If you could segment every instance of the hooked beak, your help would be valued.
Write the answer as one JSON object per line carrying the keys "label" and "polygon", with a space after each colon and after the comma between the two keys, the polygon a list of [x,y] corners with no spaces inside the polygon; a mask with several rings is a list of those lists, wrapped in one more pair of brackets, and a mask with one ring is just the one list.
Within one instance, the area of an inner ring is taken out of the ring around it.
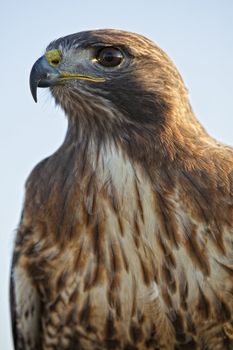
{"label": "hooked beak", "polygon": [[104,82],[105,78],[94,76],[84,75],[76,73],[66,72],[59,70],[55,65],[50,63],[50,56],[54,56],[54,51],[57,56],[57,49],[49,51],[43,56],[38,59],[33,66],[30,75],[30,87],[31,93],[35,102],[37,102],[37,87],[44,88],[59,84],[60,84],[66,80],[76,79],[81,80],[86,80],[94,82]]}
{"label": "hooked beak", "polygon": [[54,67],[50,65],[45,56],[41,56],[35,63],[32,68],[30,75],[30,87],[31,93],[35,102],[37,102],[37,87],[45,88],[50,86],[57,82],[57,81],[61,75],[59,71]]}

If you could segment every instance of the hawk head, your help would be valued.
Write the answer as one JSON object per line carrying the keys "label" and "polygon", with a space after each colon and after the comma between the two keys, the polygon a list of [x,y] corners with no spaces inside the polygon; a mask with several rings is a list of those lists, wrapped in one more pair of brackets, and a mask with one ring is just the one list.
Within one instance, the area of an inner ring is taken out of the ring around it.
{"label": "hawk head", "polygon": [[[167,56],[161,49],[148,39],[137,34],[116,30],[98,30],[83,32],[66,36],[50,43],[46,50],[45,55],[38,59],[31,71],[30,82],[31,91],[35,101],[37,101],[36,91],[38,87],[50,87],[58,103],[66,110],[65,96],[71,94],[75,101],[75,94],[83,93],[103,100],[118,109],[127,119],[142,123],[152,123],[161,121],[162,117],[183,98],[186,97],[186,90],[180,76],[175,67]],[[74,110],[72,114],[78,111]]]}
{"label": "hawk head", "polygon": [[109,139],[114,140],[136,157],[145,157],[144,151],[146,150],[148,159],[150,155],[156,153],[154,148],[157,144],[158,154],[167,154],[170,159],[174,159],[182,141],[186,147],[190,139],[197,138],[204,131],[193,115],[187,96],[187,92],[181,77],[176,68],[166,54],[156,45],[151,41],[140,35],[123,31],[108,29],[103,30],[87,31],[66,36],[58,39],[49,44],[44,55],[36,61],[31,71],[30,80],[31,91],[35,101],[37,100],[37,87],[49,87],[56,101],[66,113],[73,131],[75,130],[88,138],[92,135],[99,142]]}

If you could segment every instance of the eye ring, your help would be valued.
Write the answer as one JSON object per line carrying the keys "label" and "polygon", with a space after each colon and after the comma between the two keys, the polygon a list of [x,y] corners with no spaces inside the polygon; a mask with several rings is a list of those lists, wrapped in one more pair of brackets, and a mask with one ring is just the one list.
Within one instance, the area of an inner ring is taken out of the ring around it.
{"label": "eye ring", "polygon": [[118,48],[109,46],[107,47],[106,47],[99,49],[96,55],[96,59],[99,64],[105,67],[109,67],[109,68],[118,66],[119,65],[120,65],[124,58],[122,51]]}

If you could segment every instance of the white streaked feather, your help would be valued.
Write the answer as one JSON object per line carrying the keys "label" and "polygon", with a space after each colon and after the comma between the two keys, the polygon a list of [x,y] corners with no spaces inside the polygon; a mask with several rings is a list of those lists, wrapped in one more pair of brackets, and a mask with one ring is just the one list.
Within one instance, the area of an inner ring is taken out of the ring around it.
{"label": "white streaked feather", "polygon": [[39,329],[38,325],[39,321],[40,309],[39,297],[36,288],[32,284],[30,279],[23,268],[19,266],[15,266],[13,270],[13,279],[15,295],[15,301],[17,318],[16,322],[17,326],[17,332],[23,337],[24,343],[24,350],[29,350],[35,348],[38,340],[38,333]]}

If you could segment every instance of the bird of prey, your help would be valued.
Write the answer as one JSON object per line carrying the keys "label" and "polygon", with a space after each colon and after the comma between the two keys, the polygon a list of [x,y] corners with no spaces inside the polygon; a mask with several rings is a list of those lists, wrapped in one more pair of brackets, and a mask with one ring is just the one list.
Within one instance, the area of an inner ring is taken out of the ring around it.
{"label": "bird of prey", "polygon": [[25,204],[16,237],[12,266],[11,285],[11,305],[14,342],[16,350],[185,350],[228,350],[233,348],[233,149],[218,142],[205,131],[194,115],[183,80],[172,62],[160,48],[145,37],[124,31],[107,29],[88,31],[62,37],[49,44],[44,55],[35,62],[30,75],[30,85],[33,98],[37,100],[37,87],[49,87],[54,100],[64,111],[68,119],[68,129],[63,143],[56,152],[38,164],[31,173],[26,183]]}

